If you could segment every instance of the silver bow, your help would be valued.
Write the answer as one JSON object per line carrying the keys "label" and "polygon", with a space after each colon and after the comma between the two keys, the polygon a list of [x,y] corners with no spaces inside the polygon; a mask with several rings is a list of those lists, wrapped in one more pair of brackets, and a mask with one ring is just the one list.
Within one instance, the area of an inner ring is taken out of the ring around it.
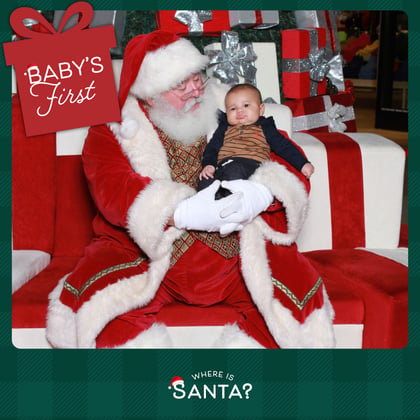
{"label": "silver bow", "polygon": [[243,77],[245,82],[256,85],[256,68],[254,63],[257,58],[253,50],[251,43],[240,43],[238,33],[229,31],[222,31],[221,36],[221,46],[222,50],[207,50],[206,53],[210,59],[209,66],[215,66],[213,72],[213,76],[219,78],[222,82],[230,85],[239,83],[239,76]]}
{"label": "silver bow", "polygon": [[200,35],[203,33],[203,23],[212,19],[212,10],[177,10],[174,16],[174,18],[183,24],[188,26],[189,34]]}
{"label": "silver bow", "polygon": [[[321,127],[328,126],[328,132],[343,132],[347,130],[346,122],[355,120],[355,115],[353,106],[347,106],[337,103],[333,105],[330,95],[323,95],[322,99],[325,111],[302,115],[293,117],[292,126],[293,124],[293,132],[308,131],[321,128]],[[313,103],[312,100],[318,100],[318,98],[306,98],[302,101],[308,101],[308,103]]]}
{"label": "silver bow", "polygon": [[326,57],[326,49],[323,47],[312,51],[308,55],[309,60],[311,68],[310,67],[309,75],[310,79],[314,81],[319,82],[323,81],[330,69],[330,66]]}
{"label": "silver bow", "polygon": [[329,70],[329,64],[326,56],[327,50],[323,47],[318,47],[319,44],[318,39],[318,31],[314,28],[306,28],[300,30],[309,32],[310,49],[307,56],[302,58],[282,58],[282,68],[283,72],[309,72],[309,77],[310,81],[309,88],[309,96],[318,96],[318,84],[324,80]]}
{"label": "silver bow", "polygon": [[336,103],[327,111],[327,115],[329,122],[328,124],[330,132],[342,132],[346,131],[347,127],[344,123],[344,118],[346,114],[346,107],[340,104]]}

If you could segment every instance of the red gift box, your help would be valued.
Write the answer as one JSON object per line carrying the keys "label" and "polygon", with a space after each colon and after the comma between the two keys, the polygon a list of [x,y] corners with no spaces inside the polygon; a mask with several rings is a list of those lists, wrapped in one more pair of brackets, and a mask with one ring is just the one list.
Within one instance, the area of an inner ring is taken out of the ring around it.
{"label": "red gift box", "polygon": [[[203,35],[210,36],[220,36],[221,32],[225,30],[230,30],[229,16],[228,11],[224,10],[200,11],[159,11],[156,13],[156,17],[158,29],[160,29],[183,36],[192,35],[199,36]],[[197,12],[211,12],[206,15],[208,16],[201,17],[200,14],[196,15]]]}
{"label": "red gift box", "polygon": [[[4,44],[4,50],[7,65],[14,65],[24,121],[26,136],[30,136],[87,126],[120,120],[120,113],[111,59],[109,49],[116,45],[113,25],[87,29],[93,15],[93,9],[88,3],[78,2],[73,4],[66,10],[57,33],[49,22],[38,12],[31,8],[23,7],[15,10],[10,17],[11,26],[19,37],[28,38]],[[26,27],[22,21],[29,18],[38,21],[47,31],[38,33]],[[62,33],[62,30],[69,18],[76,13],[80,15],[76,25]]]}
{"label": "red gift box", "polygon": [[291,29],[282,31],[282,69],[283,89],[284,97],[289,98],[298,99],[313,96],[322,95],[326,93],[326,75],[329,69],[326,57],[326,32],[325,28],[306,28],[302,29]]}
{"label": "red gift box", "polygon": [[286,101],[282,103],[290,108],[293,116],[292,127],[293,132],[357,132],[354,108],[353,108],[355,97],[350,91],[343,91],[333,95],[326,95]]}

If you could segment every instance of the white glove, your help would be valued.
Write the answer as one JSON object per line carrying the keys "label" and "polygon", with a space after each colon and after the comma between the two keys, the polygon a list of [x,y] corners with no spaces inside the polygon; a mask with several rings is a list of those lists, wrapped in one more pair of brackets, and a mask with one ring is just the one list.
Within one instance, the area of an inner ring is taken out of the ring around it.
{"label": "white glove", "polygon": [[229,216],[231,222],[242,226],[250,222],[262,212],[266,210],[269,205],[273,202],[273,196],[267,187],[262,184],[248,180],[234,180],[230,181],[223,181],[221,186],[229,190],[234,194],[240,194],[240,208],[236,207],[233,215],[230,208],[225,210],[221,213],[221,218]]}
{"label": "white glove", "polygon": [[180,202],[174,212],[174,224],[178,229],[196,230],[212,232],[217,231],[223,235],[227,235],[235,230],[239,230],[243,227],[233,219],[237,219],[237,213],[244,206],[241,203],[242,193],[233,194],[219,200],[215,200],[215,194],[220,185],[220,181],[217,180],[208,187],[199,192],[193,196]]}

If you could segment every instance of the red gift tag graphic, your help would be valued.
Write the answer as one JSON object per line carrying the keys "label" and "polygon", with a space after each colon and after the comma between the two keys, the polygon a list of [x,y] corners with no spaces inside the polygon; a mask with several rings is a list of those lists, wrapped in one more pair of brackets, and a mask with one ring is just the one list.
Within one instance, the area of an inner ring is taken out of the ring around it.
{"label": "red gift tag graphic", "polygon": [[[120,112],[109,50],[116,45],[113,25],[87,29],[93,17],[93,9],[87,2],[76,2],[66,10],[57,32],[48,21],[34,9],[24,7],[17,9],[11,14],[10,23],[16,34],[25,39],[4,44],[4,50],[7,65],[14,65],[21,104],[26,134],[30,136],[74,128],[88,126],[120,120]],[[35,32],[25,26],[22,21],[28,18],[36,20],[44,27],[45,32]],[[79,16],[78,23],[63,33],[62,30],[68,19],[77,12]]]}

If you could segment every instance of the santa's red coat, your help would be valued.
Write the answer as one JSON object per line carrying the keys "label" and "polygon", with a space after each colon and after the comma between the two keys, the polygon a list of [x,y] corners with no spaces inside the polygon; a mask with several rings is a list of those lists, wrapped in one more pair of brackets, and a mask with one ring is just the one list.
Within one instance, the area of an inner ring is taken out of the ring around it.
{"label": "santa's red coat", "polygon": [[55,347],[115,347],[142,339],[155,320],[154,316],[161,306],[175,299],[202,306],[223,302],[232,304],[242,316],[238,327],[265,347],[330,347],[334,345],[332,326],[333,311],[320,278],[315,270],[298,251],[294,242],[304,221],[308,200],[308,184],[300,175],[275,156],[257,170],[252,179],[267,186],[277,200],[266,212],[247,225],[239,235],[240,251],[226,257],[203,241],[194,240],[174,263],[173,244],[182,238],[185,232],[166,225],[179,202],[195,193],[192,187],[184,183],[174,181],[166,152],[159,134],[148,118],[146,111],[132,100],[130,112],[137,120],[140,128],[134,137],[127,139],[120,134],[119,125],[94,127],[90,129],[83,151],[83,164],[90,191],[98,210],[94,223],[95,236],[74,272],[62,280],[51,295],[47,326],[47,337]]}

